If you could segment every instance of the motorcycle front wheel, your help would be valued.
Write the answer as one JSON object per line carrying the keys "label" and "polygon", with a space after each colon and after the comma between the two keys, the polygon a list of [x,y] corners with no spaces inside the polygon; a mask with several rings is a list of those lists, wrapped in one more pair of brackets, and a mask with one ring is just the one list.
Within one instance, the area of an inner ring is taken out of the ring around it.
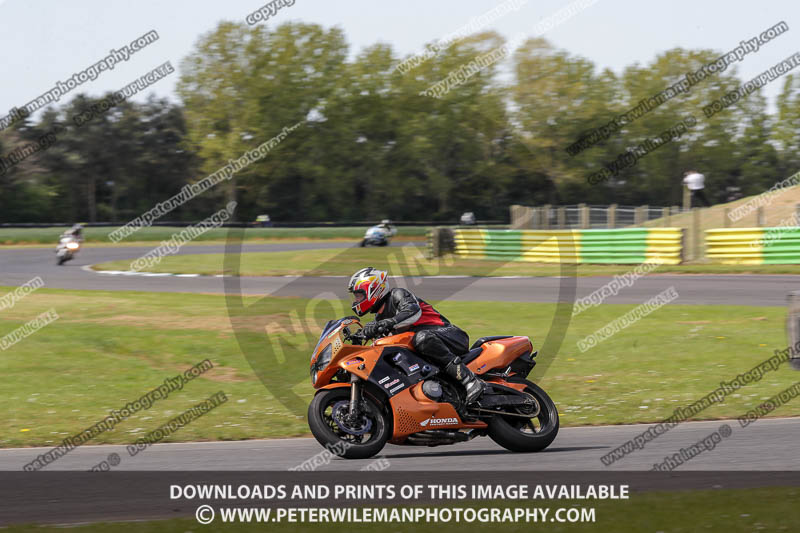
{"label": "motorcycle front wheel", "polygon": [[390,437],[390,424],[379,404],[370,396],[365,394],[363,398],[362,413],[357,420],[349,420],[347,416],[350,402],[350,387],[325,390],[315,396],[308,409],[308,420],[311,431],[318,442],[336,455],[349,459],[362,459],[372,457],[381,451]]}
{"label": "motorcycle front wheel", "polygon": [[529,418],[497,415],[490,421],[488,431],[490,438],[503,447],[511,451],[524,453],[541,451],[548,447],[556,437],[559,429],[559,417],[555,404],[544,390],[528,380],[511,377],[508,381],[526,384],[524,391],[535,398],[539,411],[536,416]]}

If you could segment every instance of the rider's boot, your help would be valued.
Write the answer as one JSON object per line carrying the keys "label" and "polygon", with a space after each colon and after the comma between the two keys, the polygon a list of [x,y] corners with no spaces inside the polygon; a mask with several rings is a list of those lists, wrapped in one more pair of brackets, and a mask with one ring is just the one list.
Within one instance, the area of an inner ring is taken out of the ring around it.
{"label": "rider's boot", "polygon": [[460,357],[455,357],[444,369],[446,374],[450,377],[460,382],[464,387],[466,391],[466,405],[472,404],[480,398],[484,391],[485,386],[482,380],[476,377],[474,373],[465,366]]}

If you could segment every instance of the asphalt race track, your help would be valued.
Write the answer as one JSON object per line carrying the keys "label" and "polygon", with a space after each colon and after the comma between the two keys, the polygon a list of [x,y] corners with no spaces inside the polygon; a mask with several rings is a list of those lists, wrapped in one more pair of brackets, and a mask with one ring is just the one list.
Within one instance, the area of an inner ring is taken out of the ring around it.
{"label": "asphalt race track", "polygon": [[[742,429],[735,420],[691,422],[681,424],[608,467],[603,464],[601,457],[647,429],[649,425],[631,425],[561,428],[558,437],[545,451],[534,454],[514,454],[495,444],[487,437],[451,446],[429,447],[387,445],[379,456],[389,461],[388,469],[401,471],[430,470],[450,471],[462,468],[478,471],[493,471],[509,469],[532,471],[604,471],[613,470],[644,471],[652,469],[655,464],[704,438],[724,424],[728,424],[733,432],[712,450],[704,451],[681,468],[685,470],[742,471],[772,470],[777,471],[800,471],[795,445],[800,429],[800,418],[762,419]],[[88,445],[77,448],[46,467],[45,471],[68,470],[86,471],[115,452],[121,461],[111,470],[168,471],[224,471],[289,470],[324,450],[313,438],[288,439],[156,444],[132,457],[122,445]],[[22,470],[23,466],[51,448],[0,449],[0,470]],[[349,460],[334,458],[329,464],[321,466],[316,470],[359,470],[377,459]]]}
{"label": "asphalt race track", "polygon": [[[734,431],[713,450],[704,452],[691,461],[691,470],[800,470],[795,449],[796,436],[800,433],[800,419],[766,419],[742,429],[735,420],[684,423],[607,468],[599,458],[648,427],[638,425],[562,428],[556,441],[545,451],[509,463],[511,454],[484,437],[460,445],[431,448],[387,446],[381,456],[389,461],[391,470],[442,470],[460,468],[475,470],[499,470],[513,464],[516,470],[648,470],[669,456],[709,435],[725,423]],[[226,442],[158,444],[131,458],[123,446],[82,446],[48,466],[47,470],[87,470],[114,452],[121,458],[118,470],[284,470],[298,465],[323,449],[312,438]],[[96,273],[87,266],[106,261],[138,258],[153,247],[103,247],[87,245],[73,262],[56,267],[52,248],[19,248],[0,251],[0,285],[16,286],[39,274],[48,288],[88,290],[224,293],[222,277],[190,277]],[[673,285],[680,296],[676,304],[725,304],[785,306],[787,292],[800,287],[800,276],[782,275],[649,275],[605,301],[612,303],[638,304]],[[442,299],[541,302],[557,302],[561,277],[502,278],[426,277],[422,293],[430,300]],[[244,294],[286,294],[311,297],[329,291],[346,298],[344,277],[256,277],[241,280]],[[245,244],[243,252],[254,252],[351,247],[352,243],[326,243]],[[0,449],[0,470],[17,470],[47,449]],[[609,281],[609,277],[577,277],[577,297],[585,296]],[[371,460],[349,461],[336,458],[321,470],[358,470]],[[199,254],[224,252],[222,245],[194,245],[184,247],[180,253]]]}
{"label": "asphalt race track", "polygon": [[[0,285],[18,286],[39,274],[48,288],[87,290],[224,293],[222,277],[198,276],[127,275],[120,272],[111,274],[89,271],[89,265],[110,261],[139,258],[153,247],[109,246],[101,247],[88,244],[74,260],[61,267],[55,265],[53,248],[8,249],[0,251]],[[633,286],[623,288],[617,295],[608,297],[604,303],[639,304],[671,286],[680,294],[675,304],[785,306],[788,291],[800,289],[800,275],[664,275],[652,274],[636,281]],[[434,301],[444,299],[482,301],[557,302],[563,281],[558,277],[504,278],[424,277],[424,288],[418,287],[427,299]],[[289,277],[242,277],[241,292],[245,294],[314,297],[326,292],[332,292],[343,299],[347,297],[343,277],[311,277],[298,279]],[[260,252],[353,247],[350,242],[261,244],[244,245],[242,252]],[[577,277],[577,299],[586,296],[610,281],[611,277]],[[223,245],[190,245],[180,250],[180,254],[224,253]],[[290,283],[289,292],[279,290]],[[422,280],[407,280],[410,286]]]}

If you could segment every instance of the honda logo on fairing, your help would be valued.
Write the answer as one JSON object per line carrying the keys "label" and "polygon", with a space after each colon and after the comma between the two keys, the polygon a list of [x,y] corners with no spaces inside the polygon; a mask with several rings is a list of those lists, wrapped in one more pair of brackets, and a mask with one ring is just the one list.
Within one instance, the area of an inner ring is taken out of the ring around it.
{"label": "honda logo on fairing", "polygon": [[426,427],[430,422],[430,425],[441,425],[458,424],[458,419],[450,417],[451,418],[438,418],[432,417],[424,421],[420,422],[420,426]]}

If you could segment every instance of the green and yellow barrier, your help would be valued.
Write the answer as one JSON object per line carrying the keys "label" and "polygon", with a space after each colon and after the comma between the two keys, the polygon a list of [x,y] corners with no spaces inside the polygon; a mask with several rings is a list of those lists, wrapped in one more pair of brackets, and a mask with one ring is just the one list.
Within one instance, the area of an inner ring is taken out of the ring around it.
{"label": "green and yellow barrier", "polygon": [[634,264],[660,261],[667,264],[678,264],[682,261],[683,233],[682,228],[628,228],[624,229],[582,230],[512,230],[454,229],[455,254],[463,257],[500,260],[554,263],[601,263]]}
{"label": "green and yellow barrier", "polygon": [[773,227],[771,228],[731,228],[706,230],[706,256],[714,262],[725,264],[758,265],[763,264],[795,264],[800,263],[800,227]]}

